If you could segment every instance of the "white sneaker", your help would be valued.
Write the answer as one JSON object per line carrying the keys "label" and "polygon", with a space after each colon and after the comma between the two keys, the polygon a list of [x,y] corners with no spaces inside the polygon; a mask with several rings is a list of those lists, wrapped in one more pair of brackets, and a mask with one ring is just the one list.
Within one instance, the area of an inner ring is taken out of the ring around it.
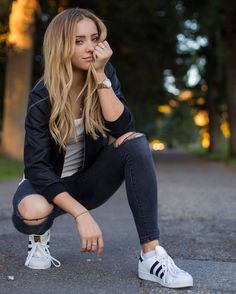
{"label": "white sneaker", "polygon": [[171,288],[178,288],[189,287],[193,286],[193,279],[191,275],[177,267],[171,257],[167,253],[164,248],[160,246],[156,246],[153,256],[149,257],[143,257],[143,253],[142,250],[139,258],[138,269],[138,276],[142,279],[160,283],[163,286]]}
{"label": "white sneaker", "polygon": [[47,269],[51,267],[51,263],[56,267],[60,267],[61,263],[56,259],[52,257],[49,251],[50,234],[50,230],[49,230],[42,235],[29,235],[28,251],[28,255],[25,262],[25,266],[26,266],[33,269]]}

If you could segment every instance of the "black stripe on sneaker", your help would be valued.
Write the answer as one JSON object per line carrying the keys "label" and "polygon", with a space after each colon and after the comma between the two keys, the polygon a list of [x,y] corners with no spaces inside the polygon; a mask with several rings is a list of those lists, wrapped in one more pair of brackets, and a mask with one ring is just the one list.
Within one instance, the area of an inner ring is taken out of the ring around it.
{"label": "black stripe on sneaker", "polygon": [[153,274],[153,271],[155,267],[159,264],[159,261],[156,261],[152,266],[150,270],[150,273]]}
{"label": "black stripe on sneaker", "polygon": [[155,274],[157,277],[162,268],[162,266],[160,265]]}
{"label": "black stripe on sneaker", "polygon": [[143,260],[142,257],[140,255],[139,259],[142,263]]}
{"label": "black stripe on sneaker", "polygon": [[164,273],[163,271],[160,275],[161,280],[162,279],[164,275]]}

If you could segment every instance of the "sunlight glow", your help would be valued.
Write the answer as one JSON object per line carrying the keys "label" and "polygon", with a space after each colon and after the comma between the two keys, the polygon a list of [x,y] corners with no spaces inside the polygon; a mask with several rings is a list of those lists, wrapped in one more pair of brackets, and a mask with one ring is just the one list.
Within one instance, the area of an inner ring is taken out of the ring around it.
{"label": "sunlight glow", "polygon": [[225,138],[230,138],[230,129],[229,122],[227,120],[223,120],[221,123],[220,128],[222,133]]}
{"label": "sunlight glow", "polygon": [[169,114],[172,112],[171,107],[168,105],[162,105],[158,106],[158,111],[162,113]]}
{"label": "sunlight glow", "polygon": [[209,148],[210,144],[210,135],[208,131],[204,129],[203,129],[201,133],[201,143],[202,147],[206,149]]}
{"label": "sunlight glow", "polygon": [[33,40],[32,36],[31,27],[35,20],[35,12],[40,13],[40,8],[37,0],[30,0],[32,1],[24,0],[12,1],[12,8],[11,13],[9,19],[9,28],[8,43],[16,48],[16,49],[23,50],[32,48],[33,44]]}
{"label": "sunlight glow", "polygon": [[194,121],[197,126],[203,127],[209,124],[209,116],[207,111],[203,110],[199,111],[194,117]]}
{"label": "sunlight glow", "polygon": [[169,105],[172,107],[174,107],[178,106],[178,102],[172,99],[169,101]]}
{"label": "sunlight glow", "polygon": [[199,105],[204,105],[206,101],[205,98],[201,97],[199,97],[198,99],[197,97],[196,104]]}
{"label": "sunlight glow", "polygon": [[179,101],[185,101],[191,99],[193,95],[192,91],[188,90],[185,90],[181,92],[177,98]]}
{"label": "sunlight glow", "polygon": [[175,82],[175,78],[172,73],[171,70],[167,69],[165,70],[164,71],[164,86],[168,92],[174,94],[174,95],[178,95],[180,91],[176,88]]}
{"label": "sunlight glow", "polygon": [[192,65],[188,71],[187,74],[187,84],[189,87],[193,87],[197,85],[199,82],[201,78],[200,73],[199,75],[199,71],[196,65]]}
{"label": "sunlight glow", "polygon": [[208,90],[208,86],[206,84],[202,84],[204,85],[201,85],[201,91],[206,92]]}
{"label": "sunlight glow", "polygon": [[154,150],[155,151],[161,151],[165,149],[165,144],[159,140],[156,139],[156,140],[151,141],[149,144],[150,149]]}

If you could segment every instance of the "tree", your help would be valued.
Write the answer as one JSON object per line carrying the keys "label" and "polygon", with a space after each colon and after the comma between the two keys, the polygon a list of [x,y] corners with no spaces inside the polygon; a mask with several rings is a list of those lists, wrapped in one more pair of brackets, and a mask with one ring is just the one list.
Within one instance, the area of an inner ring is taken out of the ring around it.
{"label": "tree", "polygon": [[157,105],[164,103],[168,100],[168,94],[164,86],[164,69],[171,69],[176,66],[175,61],[177,56],[176,47],[176,35],[179,30],[179,22],[174,0],[169,1],[163,0],[157,1],[153,0],[145,1],[140,0],[134,1],[129,6],[126,0],[114,1],[102,1],[96,0],[84,1],[80,1],[80,6],[85,7],[89,7],[95,10],[104,19],[108,29],[108,40],[114,52],[111,60],[117,68],[118,77],[121,81],[123,90],[128,100],[131,109],[134,114],[136,127],[138,130],[143,131],[150,136],[154,134],[154,128],[149,128],[150,124],[154,125],[157,117]]}
{"label": "tree", "polygon": [[[201,0],[195,1],[181,0],[180,2],[186,9],[185,14],[186,18],[192,18],[196,19],[200,26],[200,30],[198,34],[202,33],[208,38],[208,46],[205,52],[206,64],[205,73],[204,77],[208,86],[207,101],[208,99],[208,108],[210,116],[210,128],[212,144],[218,145],[219,127],[219,120],[217,116],[221,113],[221,105],[226,103],[231,135],[230,138],[230,155],[236,157],[236,63],[235,59],[236,45],[236,24],[235,20],[236,6],[236,2],[229,0],[211,0],[205,1]],[[211,145],[212,150],[219,149]]]}
{"label": "tree", "polygon": [[[220,126],[221,104],[224,103],[223,92],[223,72],[224,68],[223,63],[224,63],[223,42],[221,35],[222,22],[220,16],[220,10],[219,8],[220,4],[218,0],[199,1],[191,1],[183,0],[178,2],[182,5],[183,17],[183,23],[191,23],[195,24],[195,30],[191,33],[185,30],[185,34],[196,42],[200,36],[207,38],[207,46],[198,48],[194,54],[195,58],[192,58],[192,62],[196,62],[197,59],[205,59],[205,65],[199,72],[201,76],[197,92],[206,99],[206,103],[199,108],[207,109],[209,116],[209,123],[208,130],[210,134],[210,144],[208,150],[210,152],[219,151],[220,147],[220,141],[221,135],[220,130]],[[207,84],[207,92],[201,92],[201,84]]]}
{"label": "tree", "polygon": [[[0,131],[2,128],[2,122],[3,102],[3,95],[5,71],[6,49],[6,43],[8,32],[8,28],[9,12],[11,5],[11,1],[5,0],[0,0]],[[1,130],[0,132],[0,141],[1,139]]]}
{"label": "tree", "polygon": [[9,21],[8,50],[6,68],[5,87],[4,104],[3,123],[2,148],[2,152],[7,156],[21,161],[23,152],[24,124],[24,120],[27,102],[28,93],[31,86],[32,58],[33,58],[33,38],[35,18],[35,13],[40,11],[39,10],[38,0],[19,0],[13,1]]}
{"label": "tree", "polygon": [[231,136],[230,137],[230,155],[236,158],[236,60],[235,56],[236,48],[236,24],[235,20],[236,6],[235,2],[228,1],[224,1],[223,7],[224,23],[223,30],[223,34],[225,49],[225,53],[226,57],[225,62],[225,68],[227,101],[227,105]]}

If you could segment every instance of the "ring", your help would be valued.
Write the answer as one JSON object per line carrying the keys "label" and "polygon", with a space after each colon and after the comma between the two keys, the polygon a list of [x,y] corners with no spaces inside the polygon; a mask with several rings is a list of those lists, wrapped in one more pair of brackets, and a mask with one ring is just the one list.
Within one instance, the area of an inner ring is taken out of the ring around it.
{"label": "ring", "polygon": [[96,246],[98,244],[96,243],[92,243],[92,246]]}

